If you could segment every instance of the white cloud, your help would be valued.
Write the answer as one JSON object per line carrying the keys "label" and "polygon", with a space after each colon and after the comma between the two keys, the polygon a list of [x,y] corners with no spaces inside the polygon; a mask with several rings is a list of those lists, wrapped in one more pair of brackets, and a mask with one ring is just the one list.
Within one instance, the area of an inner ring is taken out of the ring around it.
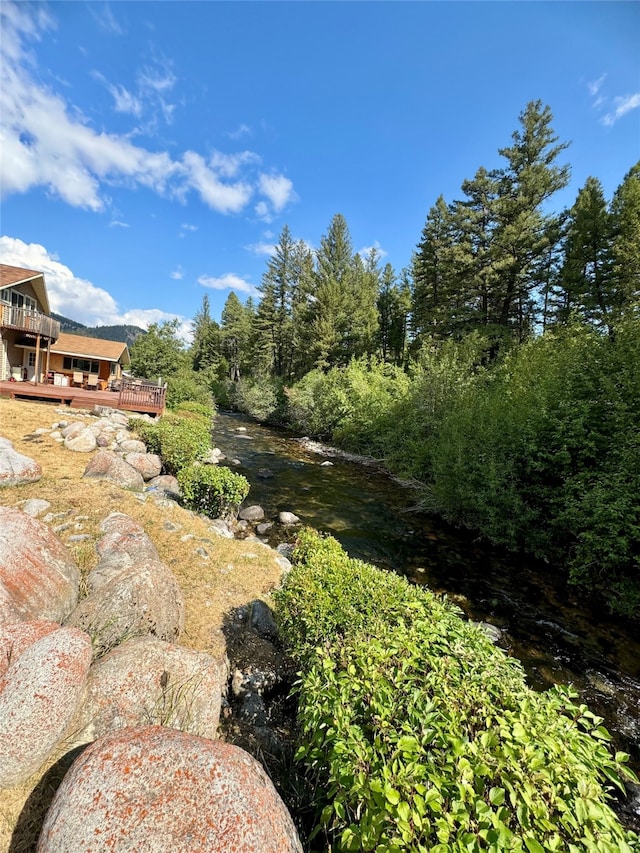
{"label": "white cloud", "polygon": [[[58,93],[42,85],[36,74],[31,74],[36,62],[27,53],[25,41],[39,39],[42,32],[55,25],[39,5],[0,3],[3,32],[0,72],[0,109],[3,119],[0,141],[3,153],[0,175],[0,193],[2,197],[40,187],[73,206],[100,212],[106,207],[105,185],[145,187],[159,195],[184,201],[189,191],[195,191],[206,205],[221,214],[237,214],[243,210],[257,191],[266,196],[275,212],[279,212],[295,195],[291,181],[282,175],[255,174],[262,158],[250,150],[230,154],[214,151],[207,160],[197,152],[189,151],[173,159],[167,151],[151,151],[134,144],[129,136],[96,131],[77,108]],[[111,90],[117,109],[136,115],[155,99],[168,122],[175,108],[167,99],[177,81],[167,61],[157,61],[143,70],[137,80],[138,92],[108,82],[98,73],[94,74]],[[272,209],[263,201],[258,215],[269,218]],[[105,5],[103,15],[108,17],[109,7]]]}
{"label": "white cloud", "polygon": [[116,111],[121,113],[130,114],[138,118],[142,115],[143,105],[141,100],[123,86],[111,84],[99,71],[93,71],[92,76],[106,87],[114,100],[114,107]]}
{"label": "white cloud", "polygon": [[269,205],[263,201],[259,201],[255,206],[254,210],[259,219],[269,223],[272,222],[273,218],[271,215]]}
{"label": "white cloud", "polygon": [[109,4],[105,2],[101,7],[96,3],[89,3],[88,8],[94,19],[104,31],[116,35],[122,35],[124,31],[112,11]]}
{"label": "white cloud", "polygon": [[606,114],[602,119],[602,123],[606,126],[611,126],[620,118],[629,112],[640,107],[640,92],[622,97],[616,97],[613,99],[614,109]]}
{"label": "white cloud", "polygon": [[189,332],[190,324],[185,318],[156,309],[134,309],[122,312],[109,292],[74,274],[70,268],[62,263],[42,245],[35,243],[28,244],[19,239],[6,236],[0,236],[0,255],[3,263],[40,271],[44,273],[50,304],[52,311],[90,326],[127,324],[138,325],[146,329],[151,322],[160,322],[178,317],[182,330],[180,336],[187,341],[185,334]]}
{"label": "white cloud", "polygon": [[587,87],[589,92],[592,97],[597,95],[599,91],[607,76],[605,72],[601,77],[594,81],[587,83]]}
{"label": "white cloud", "polygon": [[255,296],[258,292],[252,284],[234,273],[228,273],[220,277],[215,277],[203,275],[198,278],[198,283],[202,286],[217,290],[225,290],[229,289]]}
{"label": "white cloud", "polygon": [[109,224],[110,227],[114,227],[129,228],[129,224],[119,220],[118,220],[113,219]]}
{"label": "white cloud", "polygon": [[224,183],[215,172],[206,163],[202,156],[192,151],[186,151],[183,157],[183,165],[187,184],[196,191],[208,206],[221,213],[237,213],[245,207],[252,195],[252,188],[248,183],[240,181],[232,184]]}
{"label": "white cloud", "polygon": [[295,199],[295,194],[293,190],[293,184],[291,180],[280,174],[269,174],[269,175],[262,173],[259,177],[258,184],[261,194],[267,197],[271,203],[275,212],[279,212],[291,201]]}
{"label": "white cloud", "polygon": [[276,247],[273,243],[261,242],[250,244],[245,247],[247,251],[260,256],[271,256],[275,255]]}
{"label": "white cloud", "polygon": [[236,140],[251,134],[251,130],[249,126],[243,123],[241,123],[237,129],[233,131],[227,132],[227,136],[232,139]]}
{"label": "white cloud", "polygon": [[180,264],[178,267],[170,273],[170,278],[174,280],[182,280],[184,277],[184,273]]}
{"label": "white cloud", "polygon": [[378,241],[374,241],[373,245],[369,246],[365,246],[358,250],[358,254],[364,259],[368,259],[374,250],[377,254],[378,260],[380,260],[387,256],[388,252],[382,249]]}

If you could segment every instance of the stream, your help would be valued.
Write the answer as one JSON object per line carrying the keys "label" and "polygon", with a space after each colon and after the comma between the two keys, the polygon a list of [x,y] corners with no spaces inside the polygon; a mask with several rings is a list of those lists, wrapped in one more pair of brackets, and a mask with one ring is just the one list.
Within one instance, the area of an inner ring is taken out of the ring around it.
{"label": "stream", "polygon": [[[287,539],[287,529],[277,523],[279,511],[293,511],[302,523],[333,535],[351,556],[394,571],[449,597],[472,620],[486,622],[500,630],[499,645],[522,662],[531,687],[542,690],[556,683],[572,684],[592,711],[603,717],[616,748],[630,753],[630,767],[640,776],[640,633],[584,605],[578,593],[568,589],[548,565],[499,550],[477,540],[474,536],[414,510],[415,493],[374,468],[309,451],[301,441],[237,415],[218,413],[212,440],[226,457],[225,464],[248,478],[252,488],[244,505],[260,504],[268,520],[276,521],[267,541],[274,546]],[[635,794],[633,822],[640,821],[640,797]]]}

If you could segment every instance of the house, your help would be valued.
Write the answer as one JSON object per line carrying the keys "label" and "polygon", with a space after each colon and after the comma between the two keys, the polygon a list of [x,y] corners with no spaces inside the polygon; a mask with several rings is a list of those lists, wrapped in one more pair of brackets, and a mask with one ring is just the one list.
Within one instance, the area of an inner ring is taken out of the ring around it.
{"label": "house", "polygon": [[95,380],[97,388],[104,389],[122,380],[123,370],[131,363],[127,343],[81,336],[62,332],[50,348],[50,356],[49,369],[47,373],[49,381],[72,385],[79,383],[85,386]]}
{"label": "house", "polygon": [[50,347],[60,337],[60,324],[49,315],[50,310],[43,272],[0,264],[0,380],[28,380],[46,375],[49,369],[47,362],[50,357]]}
{"label": "house", "polygon": [[49,316],[50,309],[43,273],[37,271],[0,264],[0,380],[30,381],[36,384],[52,384],[84,387],[93,385],[95,389],[104,389],[121,379],[123,371],[131,362],[126,343],[62,333],[58,322]]}

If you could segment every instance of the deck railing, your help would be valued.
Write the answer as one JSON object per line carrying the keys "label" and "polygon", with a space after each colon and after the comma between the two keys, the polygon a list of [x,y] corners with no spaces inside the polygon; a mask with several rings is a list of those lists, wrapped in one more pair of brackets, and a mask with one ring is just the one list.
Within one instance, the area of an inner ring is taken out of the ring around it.
{"label": "deck railing", "polygon": [[122,379],[120,387],[118,408],[138,410],[147,410],[160,413],[164,411],[166,400],[166,386],[142,380]]}
{"label": "deck railing", "polygon": [[60,323],[52,318],[35,310],[0,302],[0,327],[10,328],[29,333],[42,335],[54,341],[58,339],[60,332]]}

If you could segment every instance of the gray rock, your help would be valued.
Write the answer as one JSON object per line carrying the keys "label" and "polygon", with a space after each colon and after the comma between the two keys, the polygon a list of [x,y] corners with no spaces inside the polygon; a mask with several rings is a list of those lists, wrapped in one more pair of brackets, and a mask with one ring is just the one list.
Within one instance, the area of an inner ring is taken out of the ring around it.
{"label": "gray rock", "polygon": [[260,536],[264,535],[270,531],[274,526],[274,522],[265,522],[257,525],[256,531]]}
{"label": "gray rock", "polygon": [[124,452],[129,453],[133,453],[146,454],[147,450],[146,445],[142,441],[128,437],[119,442],[120,449]]}
{"label": "gray rock", "polygon": [[86,429],[87,425],[84,421],[76,421],[71,423],[64,426],[61,430],[61,434],[64,439],[66,439],[77,435],[81,432]]}
{"label": "gray rock", "polygon": [[163,725],[211,738],[216,738],[220,714],[221,698],[226,683],[227,669],[226,661],[215,659],[206,653],[185,648],[147,636],[125,641],[92,665],[87,681],[86,698],[73,726],[80,733],[79,741],[92,740],[118,728],[155,724]]}
{"label": "gray rock", "polygon": [[257,599],[250,604],[250,626],[261,638],[272,641],[278,638],[278,631],[272,610],[264,601]]}
{"label": "gray rock", "polygon": [[221,519],[213,519],[210,523],[208,529],[218,535],[224,538],[233,539],[233,533],[226,522]]}
{"label": "gray rock", "polygon": [[320,462],[320,467],[333,467],[334,465],[335,464],[328,460],[326,460],[321,463]]}
{"label": "gray rock", "polygon": [[294,546],[290,543],[280,543],[276,549],[277,552],[288,559],[291,559],[294,550]]}
{"label": "gray rock", "polygon": [[299,523],[300,521],[299,517],[292,512],[287,511],[283,511],[279,513],[279,519],[280,523],[287,525],[291,525]]}
{"label": "gray rock", "polygon": [[33,498],[24,502],[22,506],[23,511],[29,515],[35,518],[49,509],[51,505],[49,501],[42,499]]}
{"label": "gray rock", "polygon": [[167,641],[174,641],[178,639],[184,626],[184,605],[181,591],[175,578],[166,565],[160,561],[147,560],[124,569],[112,576],[81,601],[65,622],[86,631],[92,638],[96,656],[108,651],[126,639],[138,636],[151,635]]}
{"label": "gray rock", "polygon": [[87,635],[72,628],[62,628],[48,633],[29,647],[7,670],[0,699],[0,788],[12,787],[25,781],[39,769],[63,734],[79,707],[91,659],[91,641]]}
{"label": "gray rock", "polygon": [[239,517],[241,520],[254,522],[263,520],[265,516],[263,508],[257,505],[253,505],[242,509],[239,513]]}
{"label": "gray rock", "polygon": [[180,489],[177,478],[172,475],[165,475],[167,474],[152,478],[147,484],[147,487],[151,490],[155,490],[163,495],[176,500],[180,498]]}
{"label": "gray rock", "polygon": [[65,776],[48,810],[37,847],[37,853],[69,853],[82,850],[92,853],[115,849],[153,853],[183,853],[195,850],[224,853],[303,853],[292,819],[260,764],[239,747],[160,726],[122,729],[99,739],[85,750]]}
{"label": "gray rock", "polygon": [[64,444],[66,448],[75,452],[89,453],[94,451],[97,446],[96,434],[89,428],[84,429],[73,433],[65,437]]}
{"label": "gray rock", "polygon": [[273,473],[270,469],[266,468],[260,468],[257,472],[257,476],[262,479],[270,479],[274,477]]}
{"label": "gray rock", "polygon": [[268,720],[268,712],[264,701],[258,693],[253,692],[249,692],[242,698],[242,703],[238,712],[238,717],[244,722],[257,727],[266,727]]}

